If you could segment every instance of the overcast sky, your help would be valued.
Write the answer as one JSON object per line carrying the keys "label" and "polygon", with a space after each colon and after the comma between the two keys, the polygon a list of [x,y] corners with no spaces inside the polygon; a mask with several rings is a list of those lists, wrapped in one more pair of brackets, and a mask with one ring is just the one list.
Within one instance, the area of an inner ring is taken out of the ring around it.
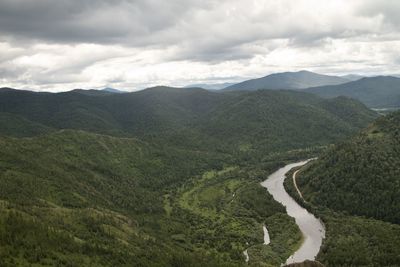
{"label": "overcast sky", "polygon": [[76,88],[98,88],[107,86],[129,90],[135,90],[158,84],[181,86],[189,84],[235,82],[250,78],[264,76],[274,72],[308,70],[328,74],[360,73],[369,75],[399,73],[400,59],[400,0],[243,0],[17,0],[0,0],[0,86],[39,90],[60,91]]}

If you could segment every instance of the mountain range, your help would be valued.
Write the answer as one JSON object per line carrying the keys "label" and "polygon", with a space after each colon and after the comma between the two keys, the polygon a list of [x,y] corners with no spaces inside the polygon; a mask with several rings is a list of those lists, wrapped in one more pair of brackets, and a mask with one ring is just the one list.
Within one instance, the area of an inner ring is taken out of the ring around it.
{"label": "mountain range", "polygon": [[334,85],[346,83],[352,80],[343,77],[324,75],[303,70],[296,72],[288,72],[271,74],[267,76],[260,78],[248,80],[243,82],[226,87],[224,90],[234,91],[239,90],[244,90],[248,91],[262,89],[269,89],[273,90],[284,89],[289,89],[296,90],[325,85]]}
{"label": "mountain range", "polygon": [[359,100],[370,107],[377,108],[385,108],[400,107],[400,78],[389,76],[378,76],[376,77],[368,77],[355,81],[338,85],[330,85],[306,89],[307,92],[313,93],[325,98],[335,97],[341,95],[350,97]]}
{"label": "mountain range", "polygon": [[[400,107],[400,78],[393,76],[364,77],[360,75],[352,74],[341,76],[334,76],[324,75],[307,71],[299,71],[297,72],[286,72],[273,74],[260,78],[248,80],[235,84],[230,83],[214,84],[198,84],[187,86],[181,89],[192,88],[200,88],[224,92],[229,91],[239,91],[274,90],[303,90],[310,93],[316,94],[324,98],[330,98],[340,96],[345,96],[357,99],[369,107],[381,109],[388,108],[396,108]],[[88,90],[76,89],[71,91],[73,91],[88,95],[103,95],[121,93],[126,93],[126,91],[110,88],[105,88],[101,90]],[[7,90],[7,87],[0,90]]]}
{"label": "mountain range", "polygon": [[[236,147],[243,146],[253,147],[257,145],[264,145],[273,149],[280,146],[297,147],[302,144],[332,141],[353,132],[375,117],[374,113],[358,102],[347,98],[322,99],[312,94],[287,90],[277,91],[268,90],[251,92],[213,92],[198,88],[188,88],[154,87],[139,92],[120,94],[105,94],[99,91],[73,91],[61,93],[39,93],[7,89],[0,91],[0,111],[4,117],[8,116],[1,128],[3,133],[24,127],[27,135],[47,129],[77,129],[119,136],[135,136],[149,138],[158,138],[163,135],[162,139],[169,137],[178,143],[196,147],[204,145],[218,147],[222,145],[218,140],[224,138],[224,145],[228,143]],[[181,139],[176,139],[177,134],[182,135]]]}
{"label": "mountain range", "polygon": [[[286,214],[285,208],[260,186],[260,180],[287,163],[320,155],[320,159],[299,174],[299,184],[306,198],[327,226],[327,238],[317,259],[330,266],[380,266],[397,261],[397,215],[384,207],[396,197],[396,160],[397,116],[382,117],[359,101],[345,96],[324,98],[304,90],[213,91],[198,88],[178,88],[159,86],[140,91],[123,94],[98,90],[76,90],[60,93],[33,92],[6,88],[0,90],[0,242],[0,266],[86,266],[130,266],[134,263],[144,266],[244,266],[243,250],[247,250],[252,265],[280,266],[302,243],[302,235],[294,220]],[[271,235],[270,246],[263,245],[263,225],[267,225]],[[378,201],[385,206],[369,210],[363,200]],[[385,174],[377,187],[377,175],[368,165]],[[342,183],[347,189],[343,189],[337,177],[350,176]],[[349,200],[357,209],[344,205],[342,200]],[[341,159],[351,163],[349,168]],[[365,172],[358,171],[367,165]],[[372,217],[367,219],[356,216]]]}
{"label": "mountain range", "polygon": [[357,99],[369,107],[374,108],[395,108],[400,107],[400,78],[391,76],[364,77],[360,75],[330,76],[314,73],[307,71],[301,71],[297,72],[289,72],[272,74],[261,78],[249,80],[233,85],[227,87],[221,90],[228,91],[250,91],[266,89],[273,90],[285,89],[298,90],[303,90],[320,96],[326,98],[330,98],[340,96],[345,96]]}

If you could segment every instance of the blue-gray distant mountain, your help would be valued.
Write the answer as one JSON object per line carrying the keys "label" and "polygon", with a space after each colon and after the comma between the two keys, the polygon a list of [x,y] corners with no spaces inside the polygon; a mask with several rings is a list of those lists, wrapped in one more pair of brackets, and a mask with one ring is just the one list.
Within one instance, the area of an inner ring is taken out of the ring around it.
{"label": "blue-gray distant mountain", "polygon": [[185,88],[201,88],[209,90],[219,90],[235,84],[236,83],[216,83],[214,84],[193,84],[185,86]]}
{"label": "blue-gray distant mountain", "polygon": [[76,89],[69,91],[79,93],[85,95],[101,96],[115,94],[127,93],[126,91],[122,91],[117,89],[106,87],[108,88],[100,89]]}
{"label": "blue-gray distant mountain", "polygon": [[125,93],[127,92],[118,89],[107,87],[101,90],[102,91],[113,93]]}
{"label": "blue-gray distant mountain", "polygon": [[389,76],[379,76],[375,77],[368,77],[355,81],[344,84],[332,86],[326,86],[310,88],[305,91],[314,93],[322,97],[328,98],[340,96],[347,96],[358,100],[362,102],[366,105],[373,108],[387,108],[400,107],[400,78]]}
{"label": "blue-gray distant mountain", "polygon": [[298,72],[288,72],[272,74],[261,78],[253,79],[249,80],[227,87],[223,90],[237,91],[241,90],[246,91],[250,91],[262,89],[269,89],[273,90],[284,89],[294,89],[294,90],[307,88],[312,87],[328,85],[334,85],[346,83],[351,80],[340,77],[325,75],[315,73],[303,70]]}
{"label": "blue-gray distant mountain", "polygon": [[339,76],[342,78],[346,79],[350,81],[356,81],[361,79],[365,77],[365,76],[360,75],[356,74],[346,74],[348,75]]}

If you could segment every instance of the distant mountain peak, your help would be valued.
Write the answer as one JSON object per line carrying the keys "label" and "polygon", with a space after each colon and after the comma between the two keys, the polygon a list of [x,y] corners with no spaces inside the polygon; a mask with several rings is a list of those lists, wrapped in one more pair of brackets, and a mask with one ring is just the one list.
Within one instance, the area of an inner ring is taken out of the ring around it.
{"label": "distant mountain peak", "polygon": [[126,92],[118,89],[117,89],[109,87],[107,87],[103,89],[100,90],[103,91],[113,93],[124,93]]}
{"label": "distant mountain peak", "polygon": [[326,86],[320,86],[307,89],[306,91],[312,93],[316,94],[322,97],[328,98],[340,96],[345,96],[357,99],[366,105],[373,108],[389,108],[400,107],[400,78],[389,76],[377,76],[375,77],[364,77],[358,80],[343,84]]}
{"label": "distant mountain peak", "polygon": [[351,80],[336,76],[325,75],[316,73],[306,70],[301,70],[296,72],[290,72],[274,73],[260,78],[248,80],[231,86],[226,87],[224,90],[229,90],[233,91],[240,90],[250,91],[262,89],[278,90],[281,89],[290,89],[294,90],[305,89],[311,87],[327,85],[334,85],[346,83]]}

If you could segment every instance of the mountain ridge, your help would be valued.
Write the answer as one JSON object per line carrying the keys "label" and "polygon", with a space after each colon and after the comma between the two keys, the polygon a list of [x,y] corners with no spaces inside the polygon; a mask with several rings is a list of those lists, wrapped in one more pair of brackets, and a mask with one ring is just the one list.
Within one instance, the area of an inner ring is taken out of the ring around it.
{"label": "mountain ridge", "polygon": [[[323,99],[311,94],[293,91],[279,91],[269,90],[250,92],[214,92],[199,88],[185,89],[159,86],[145,90],[123,94],[109,94],[101,96],[84,94],[75,91],[52,94],[42,94],[18,91],[0,92],[0,112],[13,114],[21,116],[30,121],[54,129],[78,129],[120,136],[132,136],[149,137],[155,135],[161,138],[162,133],[178,143],[175,134],[184,134],[184,139],[179,140],[187,145],[198,146],[206,143],[209,147],[214,141],[217,146],[217,140],[223,136],[233,144],[237,143],[256,144],[262,142],[266,145],[273,143],[262,138],[264,131],[269,132],[271,140],[279,139],[280,131],[295,132],[293,125],[310,132],[311,136],[316,133],[309,128],[304,128],[300,122],[311,126],[320,128],[326,135],[318,134],[314,138],[327,141],[331,138],[335,139],[355,131],[377,115],[356,101],[345,98],[329,99]],[[333,129],[329,131],[324,130],[327,124],[342,130],[342,133]],[[241,128],[246,128],[253,133],[247,138]],[[292,134],[292,140],[286,144],[295,144],[296,135]],[[304,135],[304,139],[311,143],[313,139]],[[254,139],[255,135],[260,135],[259,138]],[[299,138],[298,143],[304,143]],[[282,139],[280,144],[286,143]]]}
{"label": "mountain ridge", "polygon": [[400,107],[400,78],[392,76],[378,76],[374,77],[364,77],[359,80],[350,82],[345,84],[309,88],[304,91],[313,93],[325,98],[334,97],[341,95],[350,97],[356,99],[373,108],[383,108]]}
{"label": "mountain ridge", "polygon": [[232,91],[237,90],[245,90],[249,91],[263,89],[279,90],[280,89],[290,89],[295,90],[308,88],[313,86],[339,84],[349,82],[350,80],[340,77],[320,74],[304,70],[295,72],[291,72],[275,73],[259,78],[247,80],[225,88],[223,90],[228,90]]}

